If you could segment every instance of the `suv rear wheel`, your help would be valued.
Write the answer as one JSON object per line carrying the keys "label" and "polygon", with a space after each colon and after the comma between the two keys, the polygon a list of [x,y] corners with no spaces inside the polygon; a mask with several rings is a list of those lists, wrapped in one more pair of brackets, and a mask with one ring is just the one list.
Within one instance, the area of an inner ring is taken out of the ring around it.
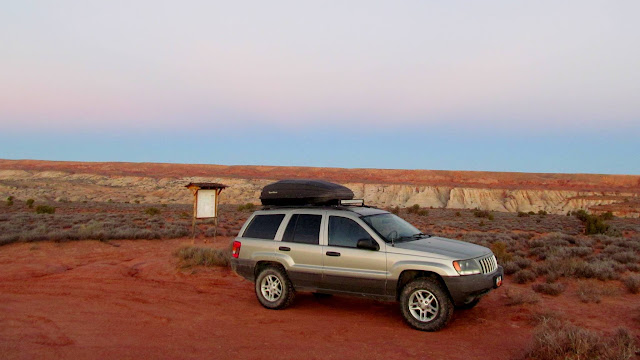
{"label": "suv rear wheel", "polygon": [[419,278],[408,283],[403,289],[400,295],[400,305],[402,314],[406,322],[411,326],[419,330],[426,331],[436,331],[444,327],[452,317],[454,305],[446,292],[436,280],[429,278]]}
{"label": "suv rear wheel", "polygon": [[295,295],[295,291],[287,275],[281,268],[274,266],[268,266],[261,270],[256,279],[255,286],[256,295],[259,301],[265,308],[272,309],[283,309],[290,305],[293,300]]}

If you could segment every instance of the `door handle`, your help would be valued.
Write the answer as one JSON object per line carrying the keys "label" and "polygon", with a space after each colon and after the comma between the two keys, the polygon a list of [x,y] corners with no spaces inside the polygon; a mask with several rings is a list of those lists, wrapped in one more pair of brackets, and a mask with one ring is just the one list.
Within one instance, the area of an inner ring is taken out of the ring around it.
{"label": "door handle", "polygon": [[279,249],[281,251],[289,251],[291,250],[290,247],[280,246]]}
{"label": "door handle", "polygon": [[341,254],[338,252],[331,251],[327,251],[326,254],[328,256],[334,256],[339,257]]}

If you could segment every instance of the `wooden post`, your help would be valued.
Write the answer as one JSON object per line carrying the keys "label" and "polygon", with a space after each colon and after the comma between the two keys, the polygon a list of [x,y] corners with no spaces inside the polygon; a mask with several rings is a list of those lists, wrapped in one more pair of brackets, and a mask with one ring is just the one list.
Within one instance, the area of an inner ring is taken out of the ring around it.
{"label": "wooden post", "polygon": [[193,208],[192,229],[192,244],[195,244],[196,221],[197,203],[197,196],[198,188],[194,187],[190,189],[194,197],[193,204]]}

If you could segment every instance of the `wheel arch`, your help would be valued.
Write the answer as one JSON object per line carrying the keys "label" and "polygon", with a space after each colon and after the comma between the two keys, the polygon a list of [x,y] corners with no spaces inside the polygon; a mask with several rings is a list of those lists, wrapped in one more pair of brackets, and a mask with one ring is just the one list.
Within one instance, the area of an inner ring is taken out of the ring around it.
{"label": "wheel arch", "polygon": [[416,279],[423,278],[430,278],[438,282],[447,295],[452,298],[450,293],[441,275],[435,272],[427,270],[410,269],[404,270],[400,273],[396,286],[395,299],[399,300],[403,287],[407,284]]}
{"label": "wheel arch", "polygon": [[257,262],[256,263],[254,267],[254,279],[258,279],[257,278],[259,274],[263,269],[267,267],[272,266],[279,268],[286,274],[288,274],[284,265],[279,262],[271,260],[261,260]]}

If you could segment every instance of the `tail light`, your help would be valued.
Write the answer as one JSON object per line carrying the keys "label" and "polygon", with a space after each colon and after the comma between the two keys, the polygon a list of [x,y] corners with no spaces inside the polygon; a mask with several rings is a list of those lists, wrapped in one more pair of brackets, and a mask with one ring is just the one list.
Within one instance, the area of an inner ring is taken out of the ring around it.
{"label": "tail light", "polygon": [[233,242],[232,251],[232,255],[234,258],[238,258],[241,246],[241,242],[239,241],[235,241]]}

